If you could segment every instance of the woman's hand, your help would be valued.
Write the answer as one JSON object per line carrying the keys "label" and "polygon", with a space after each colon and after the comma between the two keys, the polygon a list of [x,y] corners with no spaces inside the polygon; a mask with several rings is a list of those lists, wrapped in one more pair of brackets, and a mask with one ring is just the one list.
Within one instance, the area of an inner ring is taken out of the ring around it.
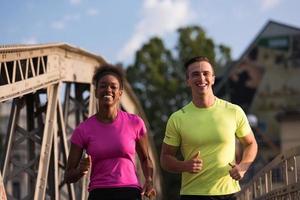
{"label": "woman's hand", "polygon": [[91,164],[91,160],[90,156],[82,159],[83,149],[80,147],[72,143],[71,144],[71,145],[67,163],[64,180],[64,182],[69,183],[73,183],[78,181],[83,175],[87,174],[89,168]]}
{"label": "woman's hand", "polygon": [[148,179],[150,180],[146,180],[143,187],[142,194],[144,196],[150,199],[150,200],[154,198],[156,195],[156,190],[154,188],[152,179]]}
{"label": "woman's hand", "polygon": [[79,170],[80,174],[85,175],[87,174],[89,169],[91,165],[91,156],[89,155],[85,157],[80,160],[79,166]]}
{"label": "woman's hand", "polygon": [[153,174],[153,166],[152,161],[150,157],[148,149],[149,148],[148,141],[148,137],[146,133],[144,136],[137,141],[136,149],[140,160],[144,176],[146,181],[145,181],[142,192],[141,194],[151,200],[152,199],[156,196],[156,190],[154,189],[153,182],[153,178],[152,180]]}

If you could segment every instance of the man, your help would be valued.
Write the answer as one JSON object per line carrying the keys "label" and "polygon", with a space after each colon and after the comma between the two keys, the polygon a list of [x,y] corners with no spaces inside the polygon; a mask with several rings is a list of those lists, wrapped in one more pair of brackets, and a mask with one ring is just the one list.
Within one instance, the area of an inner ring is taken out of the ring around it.
{"label": "man", "polygon": [[[212,87],[215,81],[214,69],[206,57],[199,56],[191,59],[185,63],[187,83],[191,90],[192,94],[192,101],[188,104],[176,112],[172,114],[168,121],[167,125],[160,158],[162,168],[168,171],[178,173],[182,173],[182,179],[180,195],[180,200],[217,200],[221,199],[232,200],[236,199],[234,194],[240,190],[238,181],[242,179],[247,170],[256,157],[257,151],[257,144],[244,111],[238,106],[218,98],[214,95]],[[243,154],[240,162],[236,164],[235,157],[235,137],[239,140],[243,147]],[[176,152],[180,148],[184,159],[183,161],[176,159]]]}

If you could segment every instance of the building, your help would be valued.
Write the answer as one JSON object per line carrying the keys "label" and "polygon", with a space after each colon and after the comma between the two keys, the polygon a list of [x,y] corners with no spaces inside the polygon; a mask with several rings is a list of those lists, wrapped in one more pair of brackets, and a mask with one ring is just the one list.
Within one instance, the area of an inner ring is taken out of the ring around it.
{"label": "building", "polygon": [[[288,146],[283,139],[282,135],[286,128],[280,128],[280,124],[276,117],[280,112],[289,113],[293,111],[299,110],[300,104],[300,33],[300,28],[294,27],[281,23],[273,21],[269,21],[256,36],[242,55],[227,71],[220,82],[216,86],[216,92],[220,94],[225,92],[229,96],[230,101],[239,105],[250,115],[257,117],[257,126],[253,127],[260,149],[256,163],[256,168],[259,169],[262,167]],[[296,137],[294,143],[300,144],[300,136]],[[300,134],[295,132],[292,134]]]}

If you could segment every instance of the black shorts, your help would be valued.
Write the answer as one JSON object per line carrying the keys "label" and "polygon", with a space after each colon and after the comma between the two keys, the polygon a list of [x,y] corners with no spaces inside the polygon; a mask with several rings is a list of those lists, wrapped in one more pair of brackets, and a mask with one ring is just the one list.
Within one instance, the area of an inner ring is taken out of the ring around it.
{"label": "black shorts", "polygon": [[218,195],[210,196],[194,195],[182,195],[180,196],[180,200],[236,200],[235,194],[230,194],[228,195]]}
{"label": "black shorts", "polygon": [[123,187],[121,188],[107,188],[95,189],[91,191],[90,191],[89,195],[88,200],[141,200],[141,192],[138,188],[128,187]]}

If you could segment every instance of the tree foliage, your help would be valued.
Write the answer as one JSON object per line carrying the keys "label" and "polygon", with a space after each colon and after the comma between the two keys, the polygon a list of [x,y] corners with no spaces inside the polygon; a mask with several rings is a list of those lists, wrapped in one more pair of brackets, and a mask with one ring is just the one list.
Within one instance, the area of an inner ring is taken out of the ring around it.
{"label": "tree foliage", "polygon": [[212,39],[207,37],[205,32],[201,27],[197,26],[190,26],[192,27],[187,27],[178,29],[179,36],[178,43],[176,48],[178,52],[179,58],[181,61],[185,61],[192,57],[200,55],[204,55],[210,59],[213,65],[215,64],[215,45]]}
{"label": "tree foliage", "polygon": [[[230,48],[224,45],[215,45],[214,41],[206,35],[205,31],[200,26],[190,26],[178,29],[178,40],[174,51],[167,49],[161,39],[157,37],[151,38],[148,42],[143,45],[141,49],[136,52],[134,63],[127,67],[127,78],[140,101],[150,124],[151,131],[154,136],[154,140],[159,153],[164,136],[167,120],[171,113],[179,109],[191,100],[190,93],[186,86],[185,80],[186,80],[183,64],[187,59],[197,55],[203,55],[208,57],[214,65],[215,70],[227,64],[230,59]],[[179,192],[176,188],[179,189],[179,176],[168,174],[164,174],[166,190],[166,199],[176,199]]]}
{"label": "tree foliage", "polygon": [[157,38],[152,38],[149,42],[142,47],[136,54],[135,63],[127,68],[127,77],[140,101],[143,107],[150,124],[152,132],[156,135],[163,135],[163,131],[169,114],[178,108],[178,104],[182,105],[182,98],[180,94],[177,94],[177,89],[181,83],[178,74],[175,62],[169,49],[166,49],[161,39]]}

